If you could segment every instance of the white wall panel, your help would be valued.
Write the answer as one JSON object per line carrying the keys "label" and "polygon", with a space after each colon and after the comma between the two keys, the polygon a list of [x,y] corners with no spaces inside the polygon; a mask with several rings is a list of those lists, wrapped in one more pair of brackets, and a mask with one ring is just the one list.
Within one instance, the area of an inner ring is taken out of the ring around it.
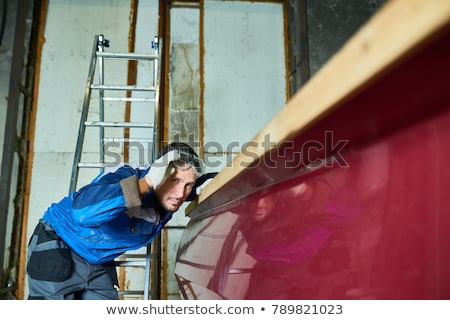
{"label": "white wall panel", "polygon": [[[210,155],[206,153],[205,157],[211,157],[210,162],[227,161],[240,151],[244,143],[249,141],[273,116],[286,103],[286,77],[284,39],[283,8],[281,4],[231,1],[205,1],[204,26],[204,46],[205,50],[204,61],[204,84],[204,140],[205,152],[215,152],[218,145],[222,146],[222,151],[226,153],[222,158],[218,154]],[[220,170],[223,164],[216,166]]]}

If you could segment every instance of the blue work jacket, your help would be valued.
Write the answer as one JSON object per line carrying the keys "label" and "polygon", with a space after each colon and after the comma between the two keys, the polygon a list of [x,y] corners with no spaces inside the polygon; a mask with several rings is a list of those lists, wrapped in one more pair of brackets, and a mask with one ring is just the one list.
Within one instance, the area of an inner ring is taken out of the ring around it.
{"label": "blue work jacket", "polygon": [[[149,244],[171,218],[173,213],[163,210],[157,203],[153,189],[141,198],[137,194],[133,195],[141,202],[141,206],[145,208],[154,208],[159,214],[159,220],[156,225],[145,220],[129,216],[125,213],[130,208],[127,199],[132,190],[136,194],[137,189],[125,190],[123,179],[134,180],[144,177],[148,170],[135,169],[125,165],[113,173],[102,174],[86,186],[64,198],[60,202],[52,204],[43,215],[42,220],[51,224],[57,234],[73,251],[93,264],[100,264],[111,261],[127,251],[138,249]],[[137,178],[129,178],[133,176]]]}

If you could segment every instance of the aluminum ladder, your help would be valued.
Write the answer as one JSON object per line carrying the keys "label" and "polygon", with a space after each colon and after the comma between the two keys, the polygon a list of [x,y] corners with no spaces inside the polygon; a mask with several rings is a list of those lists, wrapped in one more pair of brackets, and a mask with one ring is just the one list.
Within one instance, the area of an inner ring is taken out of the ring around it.
{"label": "aluminum ladder", "polygon": [[[159,74],[161,57],[160,50],[160,41],[156,36],[151,44],[155,52],[149,54],[129,53],[121,53],[105,52],[104,48],[111,44],[105,38],[103,34],[95,35],[83,102],[76,146],[73,163],[69,189],[69,194],[77,190],[77,186],[80,169],[85,168],[98,168],[102,173],[110,164],[105,161],[105,143],[111,142],[129,144],[135,142],[150,142],[152,149],[149,160],[150,164],[156,156],[157,151],[156,145],[158,138],[159,88]],[[131,61],[129,60],[146,60],[153,64],[152,83],[148,86],[126,85],[113,85],[105,83],[105,61],[110,59]],[[151,265],[157,261],[157,256],[152,253],[152,245],[147,245],[145,254],[126,253],[115,260],[116,267],[138,267],[145,268],[144,290],[119,290],[119,296],[134,295],[142,296],[146,300],[156,298],[156,285],[159,285],[159,275],[151,272]],[[105,121],[105,102],[114,103],[152,103],[154,107],[154,122]],[[85,140],[87,128],[99,128],[99,148],[98,152],[99,158],[98,162],[86,161],[81,161],[84,153],[83,147]],[[152,138],[128,138],[125,131],[131,128],[147,128],[152,130]],[[98,92],[99,107],[98,112],[98,121],[88,121],[92,99],[91,92]],[[105,128],[123,128],[123,137],[105,137]],[[111,96],[105,96],[105,92],[118,91],[127,93],[125,97]],[[137,91],[150,93],[151,97],[133,97],[131,93]],[[94,75],[98,73],[98,83],[94,83]]]}

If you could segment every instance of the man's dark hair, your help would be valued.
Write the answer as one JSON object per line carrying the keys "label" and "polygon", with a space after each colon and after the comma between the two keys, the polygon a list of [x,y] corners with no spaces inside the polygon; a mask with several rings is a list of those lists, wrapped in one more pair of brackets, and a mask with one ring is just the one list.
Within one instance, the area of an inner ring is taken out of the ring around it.
{"label": "man's dark hair", "polygon": [[179,160],[183,162],[188,164],[193,167],[196,173],[197,177],[201,176],[205,172],[203,161],[193,149],[188,144],[181,142],[172,142],[163,148],[160,153],[159,158],[170,151],[175,150],[179,151],[180,155],[180,159]]}
{"label": "man's dark hair", "polygon": [[191,154],[196,157],[198,157],[197,153],[187,144],[182,142],[172,142],[163,148],[160,153],[159,156],[160,157],[172,150],[184,151],[184,153]]}

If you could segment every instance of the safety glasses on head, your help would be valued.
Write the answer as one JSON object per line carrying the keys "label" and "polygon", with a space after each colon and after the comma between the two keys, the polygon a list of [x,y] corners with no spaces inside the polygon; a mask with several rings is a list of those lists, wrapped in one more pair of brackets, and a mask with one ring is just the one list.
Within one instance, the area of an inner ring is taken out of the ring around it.
{"label": "safety glasses on head", "polygon": [[205,172],[205,168],[203,160],[191,151],[187,149],[183,148],[178,148],[177,151],[178,151],[180,156],[178,160],[176,160],[173,162],[176,167],[182,170],[185,170],[191,167],[193,168],[197,177],[201,176]]}

